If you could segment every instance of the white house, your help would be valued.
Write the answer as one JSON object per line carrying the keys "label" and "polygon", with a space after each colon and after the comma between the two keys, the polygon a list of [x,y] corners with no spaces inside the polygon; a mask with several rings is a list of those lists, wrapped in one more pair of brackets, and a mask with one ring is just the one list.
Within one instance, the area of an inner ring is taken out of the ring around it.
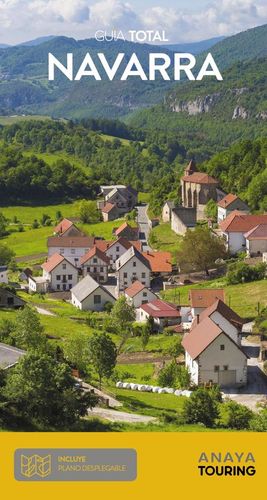
{"label": "white house", "polygon": [[110,259],[110,265],[115,271],[116,267],[116,261],[128,250],[133,246],[137,248],[137,250],[141,250],[141,243],[138,241],[130,241],[123,237],[121,237],[116,240],[110,243],[107,248],[105,252],[106,256]]}
{"label": "white house", "polygon": [[87,274],[71,291],[71,300],[73,305],[81,310],[102,311],[106,303],[110,303],[115,304],[116,298],[109,292],[107,288],[101,285],[88,275]]}
{"label": "white house", "polygon": [[62,255],[70,262],[77,267],[79,266],[80,260],[94,245],[94,237],[81,236],[77,237],[57,236],[52,237],[48,238],[48,257],[50,257],[56,253]]}
{"label": "white house", "polygon": [[227,305],[220,299],[215,302],[209,307],[204,310],[201,314],[194,319],[193,326],[202,321],[208,317],[222,329],[233,341],[239,345],[241,345],[241,336],[244,320]]}
{"label": "white house", "polygon": [[244,235],[246,242],[246,247],[247,255],[251,257],[262,255],[267,252],[267,224],[260,224],[249,231]]}
{"label": "white house", "polygon": [[132,305],[136,308],[138,308],[143,304],[154,301],[158,298],[156,294],[150,289],[148,288],[140,282],[139,281],[135,281],[131,286],[124,291],[124,293],[128,303]]}
{"label": "white house", "polygon": [[181,315],[180,308],[175,305],[163,301],[158,298],[149,303],[143,304],[138,308],[136,313],[137,321],[142,322],[146,322],[150,318],[152,318],[154,322],[154,327],[156,331],[162,332],[165,327],[177,325],[181,324]]}
{"label": "white house", "polygon": [[230,193],[225,196],[217,203],[218,209],[218,213],[217,217],[218,223],[220,223],[231,213],[235,210],[236,210],[249,213],[249,209],[248,205],[244,202],[237,196],[233,194]]}
{"label": "white house", "polygon": [[176,234],[181,235],[186,235],[187,230],[191,230],[195,228],[197,221],[197,211],[195,207],[177,207],[172,210],[171,215],[171,228]]}
{"label": "white house", "polygon": [[192,318],[194,318],[201,314],[205,309],[209,307],[215,302],[219,299],[224,302],[225,298],[224,289],[191,289],[189,292],[189,302],[190,302]]}
{"label": "white house", "polygon": [[0,283],[3,283],[8,284],[8,270],[7,266],[0,266]]}
{"label": "white house", "polygon": [[171,219],[172,211],[175,207],[175,205],[174,201],[168,201],[170,200],[166,201],[163,207],[162,212],[162,221],[165,222],[171,222]]}
{"label": "white house", "polygon": [[88,274],[97,281],[104,283],[108,281],[108,271],[110,260],[100,249],[95,246],[85,254],[85,256],[81,258],[80,265],[83,272],[83,276],[86,276]]}
{"label": "white house", "polygon": [[131,286],[133,282],[138,280],[144,285],[150,289],[151,272],[149,262],[145,258],[136,248],[132,246],[116,261],[116,266],[117,286],[119,291],[122,291]]}
{"label": "white house", "polygon": [[182,343],[186,353],[185,363],[190,373],[192,383],[198,385],[208,383],[214,383],[223,387],[232,386],[242,386],[247,384],[247,357],[240,346],[229,336],[225,332],[222,327],[214,322],[210,317],[206,317],[199,323],[195,324],[189,333],[184,336]]}
{"label": "white house", "polygon": [[245,235],[254,228],[259,225],[267,225],[267,214],[259,215],[252,215],[248,214],[238,211],[234,211],[228,215],[224,221],[220,223],[219,227],[224,238],[225,239],[227,248],[232,255],[242,251],[246,251],[246,240]]}
{"label": "white house", "polygon": [[78,282],[78,269],[69,261],[62,255],[58,254],[54,254],[42,265],[43,273],[43,278],[49,282],[49,290],[56,291],[67,291],[72,289]]}
{"label": "white house", "polygon": [[47,293],[47,292],[49,288],[49,283],[50,283],[49,279],[42,277],[37,277],[29,276],[28,280],[29,292],[30,293],[38,293],[43,294]]}

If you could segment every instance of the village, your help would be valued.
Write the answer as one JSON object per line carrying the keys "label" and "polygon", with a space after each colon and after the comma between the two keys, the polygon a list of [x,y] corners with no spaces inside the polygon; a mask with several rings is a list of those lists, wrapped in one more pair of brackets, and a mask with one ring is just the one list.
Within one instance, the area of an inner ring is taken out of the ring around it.
{"label": "village", "polygon": [[[193,387],[218,384],[224,395],[246,404],[251,408],[267,397],[267,387],[263,367],[266,354],[264,343],[255,346],[246,339],[253,327],[227,304],[224,289],[203,287],[189,289],[188,300],[178,304],[162,298],[162,293],[167,290],[182,288],[187,281],[181,282],[181,271],[170,252],[151,249],[149,245],[149,234],[152,224],[147,213],[148,207],[138,203],[138,192],[131,187],[123,185],[102,186],[97,206],[104,222],[114,221],[113,239],[108,241],[100,237],[85,234],[74,220],[64,218],[52,229],[47,241],[47,257],[39,267],[24,269],[20,276],[20,288],[30,296],[48,296],[69,304],[83,312],[110,312],[120,297],[125,297],[127,303],[134,308],[137,325],[152,324],[151,336],[163,337],[164,332],[182,338],[181,343],[185,355],[178,359],[190,374],[190,385],[184,390],[141,383],[117,380],[116,387],[121,389],[189,397]],[[194,231],[200,221],[205,220],[214,238],[223,238],[229,258],[243,251],[247,258],[254,258],[263,263],[267,263],[267,214],[252,215],[247,204],[235,195],[223,192],[216,180],[205,173],[198,172],[194,161],[190,161],[181,180],[182,206],[176,206],[174,202],[167,200],[162,209],[162,221],[170,223],[172,231],[183,238],[188,231]],[[9,269],[3,265],[0,269],[0,283],[8,285],[0,287],[0,308],[24,308],[26,299],[9,287]],[[6,367],[12,366],[24,353],[18,349],[8,350],[6,345],[0,344],[0,360],[4,359]],[[205,208],[211,199],[217,204],[217,221],[210,221],[205,214]],[[136,211],[136,220],[116,224],[131,211]]]}

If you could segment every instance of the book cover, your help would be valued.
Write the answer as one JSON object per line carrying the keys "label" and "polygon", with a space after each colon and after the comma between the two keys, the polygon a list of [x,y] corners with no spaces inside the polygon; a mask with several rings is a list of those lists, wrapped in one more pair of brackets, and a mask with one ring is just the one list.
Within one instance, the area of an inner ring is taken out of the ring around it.
{"label": "book cover", "polygon": [[0,0],[0,431],[0,472],[2,493],[23,499],[88,496],[116,498],[162,498],[165,494],[214,498],[247,497],[264,490],[267,419],[267,9],[265,0],[152,0],[129,2],[122,0]]}

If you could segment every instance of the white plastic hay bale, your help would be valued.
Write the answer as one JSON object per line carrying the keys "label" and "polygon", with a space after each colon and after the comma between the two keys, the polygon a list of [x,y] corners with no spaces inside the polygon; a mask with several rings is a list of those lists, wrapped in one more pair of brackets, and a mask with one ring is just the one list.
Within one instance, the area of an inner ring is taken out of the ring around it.
{"label": "white plastic hay bale", "polygon": [[175,396],[181,396],[182,394],[182,390],[176,390],[174,393]]}
{"label": "white plastic hay bale", "polygon": [[187,390],[183,390],[182,393],[182,395],[189,398],[191,395],[192,391]]}
{"label": "white plastic hay bale", "polygon": [[125,382],[123,382],[122,387],[123,389],[127,389],[129,385],[129,383]]}
{"label": "white plastic hay bale", "polygon": [[167,392],[168,394],[172,394],[176,391],[172,388],[167,388]]}
{"label": "white plastic hay bale", "polygon": [[160,388],[158,391],[159,394],[166,394],[167,393],[167,389],[165,388]]}
{"label": "white plastic hay bale", "polygon": [[141,391],[145,391],[145,387],[147,386],[144,385],[139,385],[138,390]]}
{"label": "white plastic hay bale", "polygon": [[128,389],[131,389],[131,383],[126,383],[126,387],[124,388]]}
{"label": "white plastic hay bale", "polygon": [[153,386],[152,392],[154,393],[158,393],[160,389],[160,387],[156,386],[154,388]]}
{"label": "white plastic hay bale", "polygon": [[152,392],[152,386],[148,385],[146,387],[146,392]]}
{"label": "white plastic hay bale", "polygon": [[119,388],[123,388],[123,383],[120,381],[119,380],[116,384],[116,387]]}
{"label": "white plastic hay bale", "polygon": [[130,384],[131,388],[130,386],[131,390],[137,390],[138,388],[138,384],[132,383]]}

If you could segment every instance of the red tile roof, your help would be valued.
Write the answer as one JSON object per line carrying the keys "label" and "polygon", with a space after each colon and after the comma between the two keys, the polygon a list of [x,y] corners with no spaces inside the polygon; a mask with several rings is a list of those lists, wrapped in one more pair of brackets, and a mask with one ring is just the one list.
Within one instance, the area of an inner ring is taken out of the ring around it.
{"label": "red tile roof", "polygon": [[57,253],[55,253],[41,266],[45,271],[49,272],[53,271],[56,267],[64,261],[66,261],[71,265],[74,267],[70,262],[61,255]]}
{"label": "red tile roof", "polygon": [[109,213],[111,211],[115,208],[117,207],[114,204],[107,202],[101,210],[104,213]]}
{"label": "red tile roof", "polygon": [[58,234],[64,234],[68,229],[74,225],[73,222],[68,219],[64,218],[54,229],[54,232]]}
{"label": "red tile roof", "polygon": [[249,240],[266,240],[267,238],[267,223],[265,224],[260,224],[252,229],[244,235],[245,238]]}
{"label": "red tile roof", "polygon": [[81,236],[77,237],[66,237],[62,238],[59,236],[55,236],[53,237],[49,237],[48,240],[48,247],[51,248],[57,247],[60,248],[92,248],[94,245],[94,237]]}
{"label": "red tile roof", "polygon": [[222,208],[226,208],[230,206],[232,203],[238,199],[238,196],[237,196],[233,194],[229,193],[221,200],[217,203],[218,206]]}
{"label": "red tile roof", "polygon": [[189,298],[191,307],[196,308],[206,308],[210,306],[219,299],[223,301],[224,303],[225,297],[224,290],[222,289],[191,289],[189,292]]}
{"label": "red tile roof", "polygon": [[157,299],[149,303],[141,305],[140,308],[144,310],[146,312],[151,316],[155,318],[173,317],[177,317],[177,318],[181,316],[180,312],[175,305],[163,301],[159,299]]}
{"label": "red tile roof", "polygon": [[221,231],[226,232],[237,232],[246,233],[255,227],[260,224],[267,224],[267,214],[259,215],[253,215],[238,211],[234,211],[228,215],[224,221],[219,225]]}
{"label": "red tile roof", "polygon": [[143,252],[143,256],[148,260],[152,272],[164,272],[168,273],[172,272],[171,254],[168,252],[154,252],[148,251],[150,252]]}
{"label": "red tile roof", "polygon": [[113,239],[112,241],[102,240],[97,240],[96,238],[95,242],[95,246],[100,250],[103,252],[107,252],[105,251],[114,243]]}
{"label": "red tile roof", "polygon": [[137,280],[129,287],[125,290],[125,294],[132,298],[133,297],[135,296],[144,289],[147,287]]}
{"label": "red tile roof", "polygon": [[107,264],[111,263],[110,262],[110,259],[107,257],[105,253],[101,251],[98,247],[95,246],[80,259],[80,263],[81,265],[87,262],[91,259],[96,256],[101,260]]}
{"label": "red tile roof", "polygon": [[217,180],[205,173],[199,172],[195,172],[191,175],[188,175],[183,177],[182,180],[186,182],[188,182],[200,184],[214,184],[218,185],[219,184]]}

